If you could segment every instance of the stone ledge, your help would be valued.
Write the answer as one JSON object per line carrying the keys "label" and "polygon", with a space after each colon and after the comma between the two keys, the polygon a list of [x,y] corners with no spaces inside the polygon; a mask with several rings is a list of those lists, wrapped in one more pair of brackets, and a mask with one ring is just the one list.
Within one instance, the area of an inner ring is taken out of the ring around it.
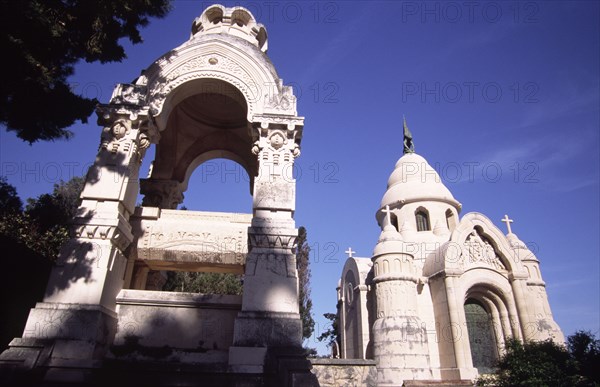
{"label": "stone ledge", "polygon": [[473,382],[469,380],[447,380],[443,381],[437,380],[406,380],[403,385],[405,387],[424,387],[428,386],[447,387],[457,387],[470,386],[474,386]]}
{"label": "stone ledge", "polygon": [[213,295],[193,293],[155,291],[124,289],[117,295],[117,304],[126,305],[162,306],[179,307],[185,307],[200,308],[204,307],[212,309],[233,309],[237,310],[241,309],[242,297],[234,295]]}
{"label": "stone ledge", "polygon": [[324,358],[313,358],[308,359],[311,363],[313,365],[339,366],[376,366],[376,361],[371,359],[346,359]]}

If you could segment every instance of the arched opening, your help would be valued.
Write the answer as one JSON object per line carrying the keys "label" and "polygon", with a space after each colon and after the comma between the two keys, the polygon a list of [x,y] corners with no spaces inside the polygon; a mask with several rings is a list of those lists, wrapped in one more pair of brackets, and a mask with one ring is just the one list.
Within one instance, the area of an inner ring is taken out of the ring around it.
{"label": "arched opening", "polygon": [[243,9],[238,9],[232,13],[231,18],[232,25],[237,25],[235,26],[242,27],[248,25],[248,24],[252,19],[249,13]]}
{"label": "arched opening", "polygon": [[472,298],[468,298],[464,305],[464,308],[473,365],[477,369],[480,374],[487,374],[493,372],[498,356],[498,350],[497,341],[493,327],[493,323],[491,315],[480,301]]}
{"label": "arched opening", "polygon": [[390,213],[390,220],[393,227],[398,231],[400,231],[398,222],[398,218],[396,214],[392,213]]}
{"label": "arched opening", "polygon": [[250,213],[252,209],[252,196],[248,188],[250,177],[244,167],[239,163],[228,158],[219,157],[207,160],[196,167],[187,180],[187,193],[182,204],[187,210],[202,211],[212,211],[236,213]]}
{"label": "arched opening", "polygon": [[417,231],[430,231],[431,229],[429,215],[428,211],[424,208],[423,207],[419,207],[415,213],[416,221]]}
{"label": "arched opening", "polygon": [[[154,227],[173,241],[159,247],[151,259],[145,258],[144,264],[151,268],[145,289],[218,294],[240,294],[244,261],[247,251],[247,229],[251,220],[253,179],[258,169],[258,160],[251,150],[254,141],[247,119],[248,107],[243,94],[234,86],[224,81],[206,78],[188,82],[172,92],[170,109],[166,129],[162,131],[149,177],[141,182],[144,206],[158,207],[162,209],[159,222]],[[209,13],[212,21],[218,20],[220,8],[214,7],[214,13]],[[185,208],[190,214],[186,215],[165,211]],[[165,222],[168,217],[172,219],[167,227]],[[153,276],[158,280],[151,284]],[[138,288],[144,288],[141,282]]]}

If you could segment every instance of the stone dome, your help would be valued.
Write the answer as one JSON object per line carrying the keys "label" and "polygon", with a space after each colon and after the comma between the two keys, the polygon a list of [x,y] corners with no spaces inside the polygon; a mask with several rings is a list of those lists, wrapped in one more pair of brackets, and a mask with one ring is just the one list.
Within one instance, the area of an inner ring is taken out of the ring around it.
{"label": "stone dome", "polygon": [[373,257],[377,257],[384,254],[393,254],[402,253],[405,251],[404,244],[401,234],[390,224],[389,224],[384,227],[381,233],[377,244],[374,249],[373,253]]}
{"label": "stone dome", "polygon": [[461,205],[456,201],[451,193],[441,180],[440,176],[429,164],[423,157],[415,153],[407,153],[399,159],[388,181],[387,190],[381,202],[381,209],[388,205],[391,207],[398,207],[404,204],[417,201],[442,201],[450,204],[459,210]]}

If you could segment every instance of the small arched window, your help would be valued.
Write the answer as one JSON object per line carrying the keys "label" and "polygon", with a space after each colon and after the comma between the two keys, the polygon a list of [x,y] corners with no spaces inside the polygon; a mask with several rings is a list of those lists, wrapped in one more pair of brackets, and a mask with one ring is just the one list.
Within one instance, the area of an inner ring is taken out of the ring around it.
{"label": "small arched window", "polygon": [[448,209],[445,214],[446,216],[447,226],[450,231],[453,231],[456,225],[456,220],[453,212],[451,211],[453,210]]}
{"label": "small arched window", "polygon": [[391,215],[390,213],[391,223],[393,227],[395,227],[396,230],[399,231],[398,219],[396,215],[392,213]]}
{"label": "small arched window", "polygon": [[419,208],[415,213],[416,219],[417,231],[429,231],[431,230],[428,212],[424,209],[423,208]]}

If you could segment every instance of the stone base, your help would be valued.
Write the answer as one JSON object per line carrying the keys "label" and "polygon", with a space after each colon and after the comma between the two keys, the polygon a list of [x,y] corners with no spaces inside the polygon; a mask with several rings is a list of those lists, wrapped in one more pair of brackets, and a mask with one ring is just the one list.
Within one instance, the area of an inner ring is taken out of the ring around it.
{"label": "stone base", "polygon": [[[305,387],[318,386],[317,378],[310,371],[312,366],[305,356],[303,348],[297,347],[294,348],[290,347],[269,348],[263,347],[230,347],[229,371],[239,374],[249,374],[262,375],[272,382],[274,386],[281,387]],[[246,385],[243,378],[239,380],[242,386]]]}
{"label": "stone base", "polygon": [[477,378],[478,374],[477,369],[473,368],[441,368],[440,372],[442,380],[458,381],[465,380],[472,380]]}
{"label": "stone base", "polygon": [[474,386],[473,381],[469,380],[448,380],[444,381],[434,380],[422,380],[418,381],[405,381],[403,385],[405,387],[423,387],[427,386],[436,387],[459,387]]}
{"label": "stone base", "polygon": [[237,373],[242,373],[259,374],[265,371],[267,348],[265,347],[229,347],[229,371]]}
{"label": "stone base", "polygon": [[[0,356],[0,386],[38,386],[42,387],[75,386],[97,387],[112,386],[191,386],[216,387],[319,387],[316,377],[310,371],[311,363],[304,357],[301,349],[281,348],[270,351],[265,349],[241,348],[248,351],[244,355],[263,354],[265,371],[261,373],[235,372],[228,370],[226,364],[213,364],[210,368],[203,364],[182,363],[177,361],[106,358],[90,367],[78,366],[40,365],[46,361],[38,361],[38,365],[28,369],[12,367],[10,362],[19,363],[16,355],[8,359],[4,355]],[[14,342],[24,351],[21,360],[36,357],[40,359],[49,359],[48,343],[41,340],[28,340],[18,339]]]}
{"label": "stone base", "polygon": [[272,348],[281,347],[302,348],[302,325],[299,314],[293,313],[267,312],[240,312],[235,322],[234,333],[234,345],[240,347],[267,347]]}
{"label": "stone base", "polygon": [[30,312],[22,338],[15,339],[9,344],[9,348],[0,355],[0,367],[5,368],[27,370],[42,367],[81,368],[95,367],[100,363],[113,339],[116,328],[116,314],[100,306],[45,303],[38,303]]}

